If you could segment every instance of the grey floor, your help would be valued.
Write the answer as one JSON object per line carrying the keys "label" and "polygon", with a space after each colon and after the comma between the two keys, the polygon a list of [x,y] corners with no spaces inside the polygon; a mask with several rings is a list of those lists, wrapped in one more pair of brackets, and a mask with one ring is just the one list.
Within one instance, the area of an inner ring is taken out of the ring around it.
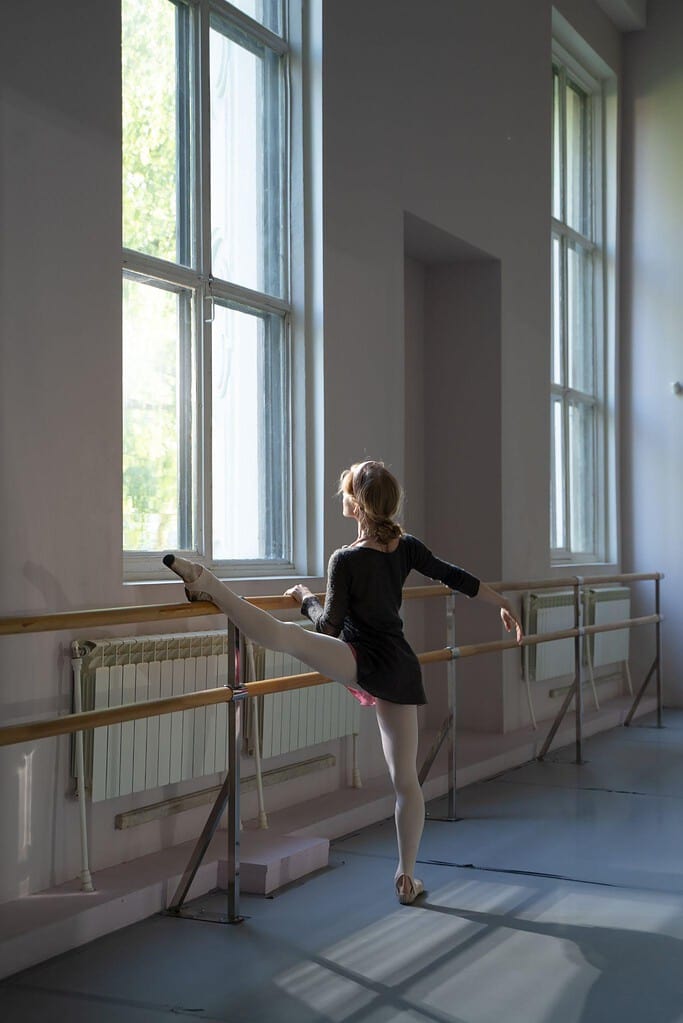
{"label": "grey floor", "polygon": [[[329,868],[269,899],[243,896],[244,924],[234,927],[156,916],[0,983],[0,1019],[4,1022],[63,1019],[76,1023],[154,1023],[170,1016],[223,1021],[386,1023],[611,1023],[674,1023],[683,1019],[683,712],[667,712],[663,731],[650,720],[588,740],[582,768],[572,763],[572,750],[561,750],[544,764],[532,764],[459,792],[458,824],[427,820],[419,869],[429,891],[413,907],[400,907],[393,898],[394,834],[390,820],[334,843]],[[213,895],[199,901],[204,908],[223,910],[225,897]]]}

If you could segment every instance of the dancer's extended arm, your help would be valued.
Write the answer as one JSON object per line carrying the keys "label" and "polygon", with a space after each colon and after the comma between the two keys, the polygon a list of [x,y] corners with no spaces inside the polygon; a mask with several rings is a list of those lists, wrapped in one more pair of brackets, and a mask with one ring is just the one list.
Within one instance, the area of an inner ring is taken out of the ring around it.
{"label": "dancer's extended arm", "polygon": [[510,632],[515,630],[517,643],[521,643],[523,636],[523,630],[520,622],[510,602],[499,593],[484,583],[480,583],[479,590],[477,594],[477,598],[500,608],[500,616],[506,631]]}
{"label": "dancer's extended arm", "polygon": [[515,630],[517,642],[521,642],[523,635],[522,627],[510,602],[500,594],[463,569],[437,558],[421,541],[414,537],[406,536],[412,552],[412,567],[430,578],[438,580],[471,598],[478,598],[500,608],[501,619],[507,632]]}

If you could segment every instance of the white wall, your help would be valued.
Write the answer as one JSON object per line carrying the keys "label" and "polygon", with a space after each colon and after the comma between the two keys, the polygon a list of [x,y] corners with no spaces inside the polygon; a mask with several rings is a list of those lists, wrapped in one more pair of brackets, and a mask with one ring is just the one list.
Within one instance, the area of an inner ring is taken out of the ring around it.
{"label": "white wall", "polygon": [[[549,355],[550,91],[546,88],[551,46],[551,5],[543,0],[518,4],[425,0],[418,19],[412,0],[368,3],[347,0],[324,5],[325,161],[325,366],[328,393],[355,394],[354,408],[366,411],[341,432],[333,429],[334,408],[327,421],[326,462],[330,473],[350,459],[368,453],[391,462],[399,472],[404,464],[401,392],[406,379],[399,295],[404,276],[400,229],[404,211],[489,254],[501,265],[501,448],[500,452],[501,574],[509,579],[549,575],[547,510],[549,483],[548,406]],[[567,0],[558,7],[609,65],[619,71],[620,34],[593,3]],[[507,730],[529,720],[519,680],[519,658],[514,652],[505,658],[502,711],[495,710]],[[470,381],[485,416],[489,396],[478,380]],[[348,351],[354,338],[364,350],[364,373]],[[330,546],[342,540],[332,522],[326,538]],[[467,445],[476,447],[477,424],[473,422]]]}
{"label": "white wall", "polygon": [[[419,484],[415,449],[404,441],[418,407],[406,393],[406,373],[417,351],[406,353],[404,337],[404,210],[485,251],[500,262],[501,406],[500,462],[501,572],[508,576],[546,575],[548,470],[549,168],[551,6],[549,1],[452,0],[327,0],[323,8],[323,109],[324,427],[322,432],[324,551],[351,539],[333,496],[340,467],[367,455],[378,456]],[[178,583],[123,586],[120,547],[120,53],[118,3],[72,0],[66,6],[40,0],[4,10],[0,63],[0,417],[0,534],[4,538],[0,584],[0,614],[180,600]],[[78,869],[75,807],[63,797],[68,785],[68,740],[5,749],[0,757],[0,900],[76,875]],[[5,721],[67,710],[70,701],[69,636],[61,636],[3,640],[1,705]],[[201,815],[185,814],[171,824],[114,835],[111,821],[119,805],[98,807],[92,816],[96,841],[95,867],[178,841],[196,829]],[[590,0],[565,0],[560,7],[612,65],[618,56],[618,35]],[[514,657],[505,676],[502,724],[511,727],[521,698]],[[370,774],[382,768],[374,720],[363,717],[364,771]],[[407,510],[422,527],[427,510],[412,499]],[[471,388],[486,415],[486,391],[473,379]],[[274,588],[267,583],[244,583],[243,593]],[[476,450],[476,422],[467,445]]]}
{"label": "white wall", "polygon": [[[681,185],[683,162],[683,6],[676,0],[649,0],[647,30],[626,36],[624,56],[623,188],[622,197],[622,245],[625,257],[622,315],[623,459],[623,543],[625,568],[646,571],[658,568],[667,574],[662,584],[664,672],[666,702],[679,706],[683,704],[683,612],[680,599],[683,585],[683,397],[672,394],[670,382],[683,379],[682,302],[683,262],[683,196]],[[637,636],[639,667],[645,670],[655,651],[650,629],[647,636]],[[642,588],[640,609],[652,609],[652,584]]]}
{"label": "white wall", "polygon": [[[434,550],[488,580],[502,578],[501,519],[501,266],[497,260],[475,259],[429,267],[426,296],[425,460],[427,469],[427,535]],[[503,712],[501,663],[499,658],[474,658],[457,664],[459,727],[470,730],[498,732],[503,730]],[[486,641],[500,638],[499,617],[490,606],[461,597],[456,599],[457,643]],[[430,619],[429,648],[438,648],[443,640],[443,625]]]}
{"label": "white wall", "polygon": [[[5,12],[1,38],[0,153],[0,524],[4,565],[0,585],[0,613],[124,604],[120,548],[121,374],[120,249],[120,123],[119,20],[117,4],[83,2],[15,6]],[[68,826],[77,819],[63,799],[67,784],[65,741],[49,740],[1,751],[0,899],[35,889],[75,872]],[[52,636],[3,641],[1,699],[3,720],[56,713],[70,707],[69,663],[64,650],[69,637]]]}

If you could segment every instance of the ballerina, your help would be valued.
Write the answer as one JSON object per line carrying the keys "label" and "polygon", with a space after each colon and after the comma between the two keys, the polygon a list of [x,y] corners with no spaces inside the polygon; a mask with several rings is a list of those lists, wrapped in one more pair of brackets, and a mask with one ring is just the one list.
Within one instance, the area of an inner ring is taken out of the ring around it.
{"label": "ballerina", "polygon": [[243,600],[206,568],[169,553],[163,563],[183,579],[189,600],[212,600],[246,636],[268,649],[286,652],[322,674],[345,685],[363,705],[375,707],[383,751],[395,793],[395,819],[399,861],[394,878],[396,893],[401,904],[411,904],[425,889],[414,873],[424,822],[424,801],[417,773],[418,706],[427,703],[419,661],[404,636],[400,612],[403,584],[412,568],[472,598],[478,598],[497,607],[506,630],[515,632],[518,643],[523,639],[522,627],[509,601],[467,571],[438,558],[417,538],[405,533],[396,519],[403,495],[399,483],[382,462],[369,460],[350,466],[340,477],[343,515],[357,521],[357,536],[353,543],[334,552],[329,560],[327,589],[324,607],[307,587],[297,583],[286,591],[315,625],[315,632],[281,621]]}

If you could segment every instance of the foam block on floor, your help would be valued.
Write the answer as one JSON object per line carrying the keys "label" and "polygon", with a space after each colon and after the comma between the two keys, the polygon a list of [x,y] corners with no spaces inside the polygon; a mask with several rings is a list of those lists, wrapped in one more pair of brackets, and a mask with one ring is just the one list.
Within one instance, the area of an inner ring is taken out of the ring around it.
{"label": "foam block on floor", "polygon": [[[328,865],[329,853],[329,839],[309,836],[275,835],[266,831],[242,831],[240,846],[240,886],[242,891],[254,894],[267,894]],[[225,887],[227,883],[227,862],[221,859],[218,870],[218,887]]]}

